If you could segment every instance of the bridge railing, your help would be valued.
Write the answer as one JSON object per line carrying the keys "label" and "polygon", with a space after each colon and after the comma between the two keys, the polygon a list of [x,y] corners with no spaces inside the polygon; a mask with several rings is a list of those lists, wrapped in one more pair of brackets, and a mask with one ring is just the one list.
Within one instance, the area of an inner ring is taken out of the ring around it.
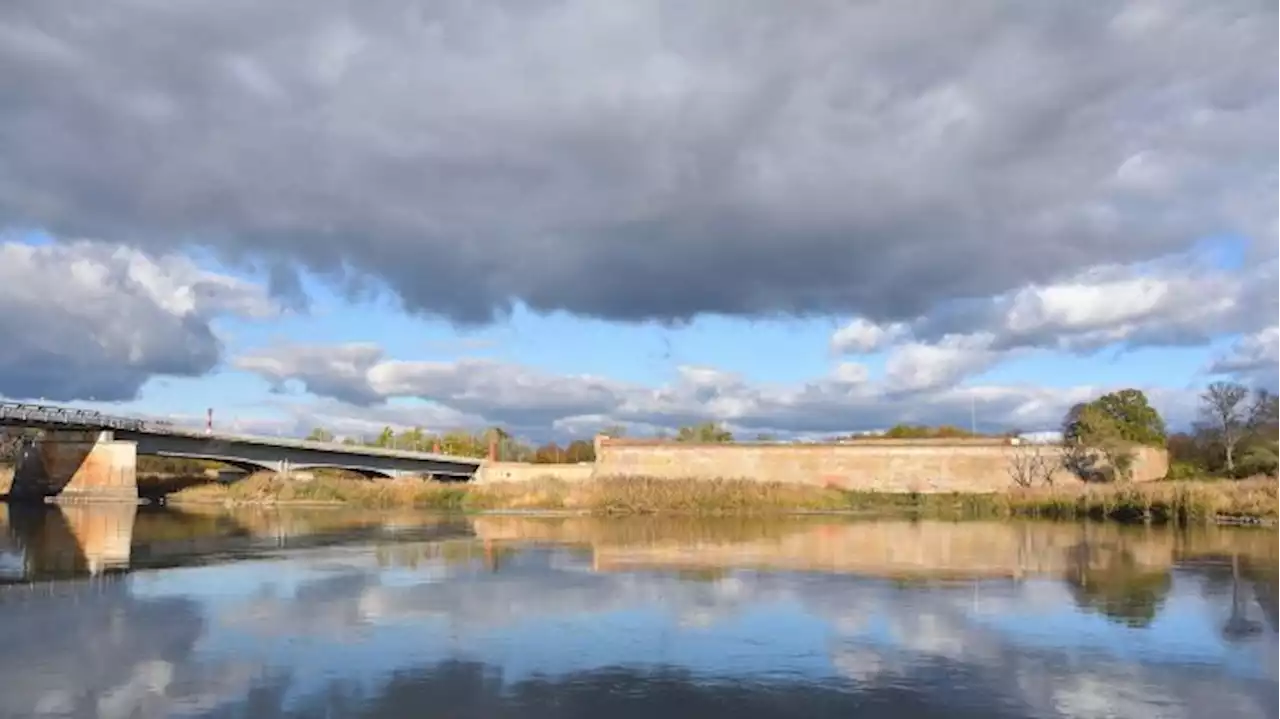
{"label": "bridge railing", "polygon": [[141,419],[109,415],[93,410],[9,402],[0,402],[0,423],[27,423],[48,426],[63,426],[71,428],[86,428],[143,431],[148,423]]}

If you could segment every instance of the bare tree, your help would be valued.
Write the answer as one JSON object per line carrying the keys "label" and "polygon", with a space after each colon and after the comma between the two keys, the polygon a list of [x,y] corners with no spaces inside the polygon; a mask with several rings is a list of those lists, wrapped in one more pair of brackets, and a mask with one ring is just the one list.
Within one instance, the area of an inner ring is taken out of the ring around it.
{"label": "bare tree", "polygon": [[1007,470],[1014,483],[1021,487],[1031,487],[1039,484],[1053,486],[1053,475],[1063,464],[1063,453],[1056,447],[1047,447],[1041,444],[1024,444],[1020,443],[1008,446],[1007,455],[1008,459]]}
{"label": "bare tree", "polygon": [[1201,413],[1206,423],[1210,425],[1219,436],[1225,455],[1225,469],[1229,474],[1234,472],[1235,466],[1234,457],[1236,447],[1247,430],[1250,418],[1251,409],[1246,402],[1249,397],[1249,391],[1245,386],[1230,382],[1213,382],[1201,396]]}

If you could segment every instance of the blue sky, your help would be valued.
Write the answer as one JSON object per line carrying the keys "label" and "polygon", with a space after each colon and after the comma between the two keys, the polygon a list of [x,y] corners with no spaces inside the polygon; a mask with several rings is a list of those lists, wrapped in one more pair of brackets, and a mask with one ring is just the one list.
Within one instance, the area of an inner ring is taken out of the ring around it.
{"label": "blue sky", "polygon": [[[489,325],[471,327],[406,311],[388,290],[375,297],[350,298],[316,277],[302,275],[309,304],[299,311],[279,302],[268,317],[224,315],[209,322],[221,343],[221,362],[197,377],[154,376],[141,385],[135,399],[107,402],[84,398],[75,403],[121,413],[174,417],[197,424],[210,406],[220,426],[287,434],[325,423],[324,417],[308,421],[307,407],[323,399],[296,378],[277,384],[259,373],[237,368],[235,359],[283,346],[334,347],[362,343],[378,347],[387,360],[449,364],[468,359],[486,360],[498,367],[518,367],[552,377],[594,376],[636,387],[658,388],[679,383],[683,367],[715,368],[751,387],[796,388],[829,375],[842,363],[857,362],[872,381],[883,381],[895,346],[844,354],[832,346],[832,337],[845,323],[838,317],[765,319],[700,316],[689,321],[624,323],[578,317],[565,312],[537,313],[519,303],[508,315]],[[1228,356],[1248,333],[1234,332],[1183,345],[1132,346],[1121,340],[1078,351],[1026,348],[958,379],[953,387],[1029,387],[1070,393],[1084,387],[1105,389],[1132,386],[1156,389],[1157,403],[1176,425],[1189,419],[1189,401],[1214,376],[1207,371],[1217,359]],[[414,417],[425,407],[440,406],[424,396],[391,396],[381,406],[399,409],[384,420],[374,407],[369,422],[443,430],[453,428]],[[1211,271],[1239,271],[1240,242],[1207,238],[1189,256]],[[1012,425],[1004,412],[989,414],[979,394],[971,417],[967,405],[941,419],[966,426],[974,419],[982,430],[1002,431]],[[204,256],[199,270],[262,288],[261,275],[236,270]],[[871,425],[856,421],[831,427],[830,433],[881,428],[899,419],[889,415]],[[1011,423],[1031,431],[1054,429],[1056,417],[1051,411],[1037,424]],[[46,234],[25,235],[19,242],[36,247],[52,245]],[[547,427],[545,434],[565,435]],[[367,414],[369,406],[352,410]]]}
{"label": "blue sky", "polygon": [[[230,357],[282,344],[342,345],[350,342],[379,345],[388,357],[406,361],[453,362],[463,358],[482,358],[505,364],[521,365],[554,375],[594,375],[651,387],[673,382],[681,365],[705,366],[736,374],[752,385],[797,385],[829,373],[834,365],[846,359],[830,348],[830,337],[842,324],[836,317],[761,319],[699,317],[689,322],[625,324],[575,317],[564,313],[538,314],[519,304],[510,315],[492,326],[462,329],[445,320],[406,314],[390,296],[351,301],[312,277],[304,282],[311,306],[302,312],[288,312],[267,322],[228,317],[216,325]],[[1024,385],[1068,390],[1082,385],[1117,388],[1134,385],[1196,392],[1214,378],[1206,372],[1216,358],[1229,354],[1242,335],[1234,332],[1189,346],[1130,347],[1117,342],[1080,354],[1038,350],[1013,357],[964,379],[964,385]],[[193,380],[163,379],[146,385],[139,400],[122,406],[125,411],[182,415],[197,414],[207,405],[243,418],[282,416],[263,402],[273,387],[257,375],[225,367],[210,375]],[[1240,241],[1213,237],[1197,242],[1194,254],[1213,269],[1228,271],[1240,268]],[[874,377],[883,375],[889,350],[858,354],[856,359]],[[994,431],[1006,428],[1000,418],[978,420]],[[294,381],[287,388],[291,395],[307,395],[305,387]],[[1185,408],[1174,407],[1174,419],[1186,419]],[[229,270],[209,262],[206,267],[223,274]]]}

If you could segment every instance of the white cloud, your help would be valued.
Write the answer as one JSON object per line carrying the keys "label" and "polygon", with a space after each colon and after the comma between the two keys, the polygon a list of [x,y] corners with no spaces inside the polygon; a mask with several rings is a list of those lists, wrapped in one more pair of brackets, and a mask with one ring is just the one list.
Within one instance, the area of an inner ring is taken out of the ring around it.
{"label": "white cloud", "polygon": [[906,334],[908,327],[902,323],[894,323],[883,326],[859,316],[840,328],[832,335],[830,344],[833,352],[849,354],[866,354],[883,348],[888,344]]}
{"label": "white cloud", "polygon": [[[958,343],[944,351],[932,347],[906,351],[880,381],[871,377],[865,367],[850,363],[835,366],[828,376],[797,384],[755,384],[733,374],[704,367],[680,367],[669,383],[647,385],[584,375],[557,375],[501,361],[465,359],[454,362],[422,362],[382,359],[364,364],[362,373],[348,373],[344,363],[330,377],[324,357],[342,357],[363,352],[362,346],[312,347],[288,346],[268,349],[234,360],[241,369],[267,375],[274,382],[300,381],[313,394],[341,399],[352,396],[370,400],[362,406],[340,405],[326,410],[332,417],[344,413],[376,425],[436,427],[502,425],[522,436],[544,437],[550,434],[585,435],[617,423],[643,435],[701,421],[719,421],[744,434],[769,433],[787,436],[808,436],[885,428],[899,422],[968,425],[974,413],[981,430],[1003,430],[1016,427],[1027,431],[1056,429],[1068,406],[1110,388],[1085,386],[1064,389],[983,385],[960,388],[945,380],[967,373],[986,350]],[[1183,391],[1149,388],[1157,407],[1169,407],[1178,418],[1187,413]],[[427,401],[418,407],[383,405],[378,401],[407,398]],[[298,413],[308,412],[304,403],[296,403]]]}
{"label": "white cloud", "polygon": [[1273,326],[1243,337],[1232,347],[1230,351],[1213,362],[1209,369],[1210,373],[1215,374],[1229,375],[1255,386],[1275,390],[1278,384],[1277,375],[1280,371],[1280,328]]}
{"label": "white cloud", "polygon": [[0,396],[21,398],[125,400],[133,398],[148,379],[156,375],[199,376],[211,370],[220,360],[222,345],[212,323],[220,316],[267,317],[277,312],[263,288],[243,280],[202,270],[186,259],[172,256],[153,257],[134,250],[92,242],[39,246],[9,242],[0,244],[0,392]]}
{"label": "white cloud", "polygon": [[[890,383],[907,391],[954,385],[1018,353],[1041,350],[1086,354],[1108,347],[1123,349],[1147,346],[1181,346],[1203,344],[1219,337],[1273,325],[1278,311],[1276,297],[1277,263],[1268,261],[1239,274],[1206,267],[1185,256],[1175,256],[1154,264],[1129,266],[1101,265],[1051,284],[1032,284],[992,298],[966,300],[942,305],[910,322],[879,325],[858,317],[831,336],[831,348],[848,353],[886,350]],[[1246,355],[1231,361],[1257,364],[1266,360],[1265,329],[1238,349]]]}
{"label": "white cloud", "polygon": [[886,364],[887,380],[892,389],[913,392],[955,386],[963,379],[988,368],[996,362],[998,355],[991,350],[993,339],[990,335],[948,335],[935,344],[911,343],[895,348],[888,358]]}

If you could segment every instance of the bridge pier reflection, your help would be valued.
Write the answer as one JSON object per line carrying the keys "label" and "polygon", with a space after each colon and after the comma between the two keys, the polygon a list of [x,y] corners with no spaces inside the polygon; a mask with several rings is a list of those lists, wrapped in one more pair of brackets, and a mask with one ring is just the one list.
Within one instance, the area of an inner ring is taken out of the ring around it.
{"label": "bridge pier reflection", "polygon": [[136,504],[119,504],[93,506],[9,505],[4,509],[10,534],[23,551],[24,576],[30,580],[38,580],[99,575],[109,572],[126,570],[130,565],[134,524],[138,508]]}

